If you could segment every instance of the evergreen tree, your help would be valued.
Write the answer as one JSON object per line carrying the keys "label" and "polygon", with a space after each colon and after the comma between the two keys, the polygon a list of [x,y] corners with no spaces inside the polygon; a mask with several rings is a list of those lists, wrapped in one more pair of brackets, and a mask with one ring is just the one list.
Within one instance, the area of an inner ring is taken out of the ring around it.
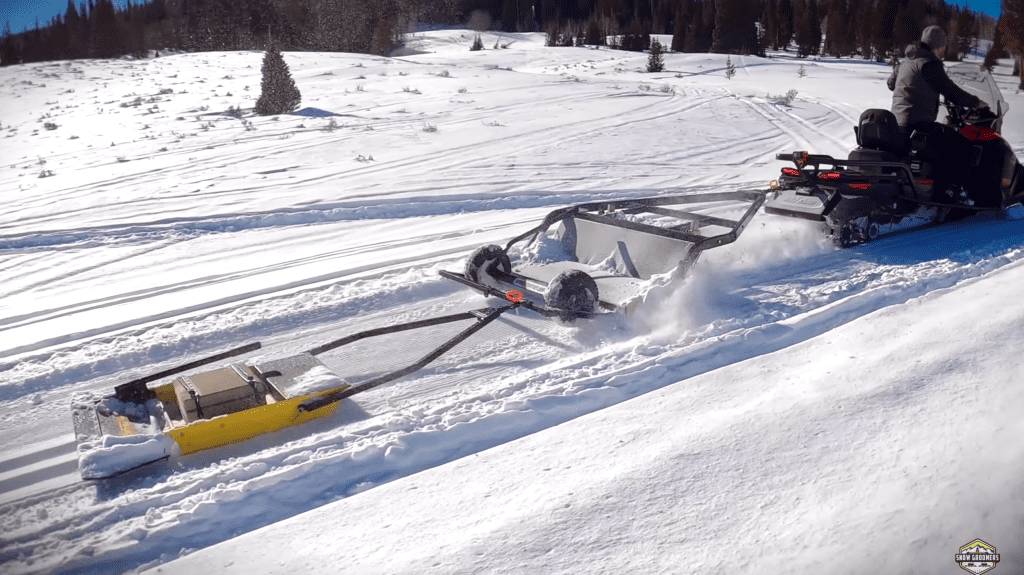
{"label": "evergreen tree", "polygon": [[692,0],[680,0],[676,6],[676,10],[674,18],[673,37],[671,45],[671,50],[677,52],[682,52],[686,51],[686,42],[692,17],[693,5]]}
{"label": "evergreen tree", "polygon": [[702,7],[701,21],[701,25],[696,44],[696,52],[704,53],[710,51],[713,39],[716,17],[716,2],[713,0],[705,0]]}
{"label": "evergreen tree", "polygon": [[926,15],[923,0],[907,0],[904,6],[898,10],[895,18],[892,38],[894,54],[897,57],[903,56],[906,46],[919,43],[923,29]]}
{"label": "evergreen tree", "polygon": [[1021,71],[1021,63],[1024,58],[1024,0],[1003,0],[1001,14],[998,26],[1001,33],[1001,38],[1006,50],[1013,54],[1015,60],[1014,69],[1020,78],[1019,88],[1024,90],[1024,75]]}
{"label": "evergreen tree", "polygon": [[874,0],[863,0],[857,13],[857,21],[855,26],[857,38],[857,43],[863,59],[868,60],[872,59],[873,55],[873,47],[875,43],[872,32],[872,17],[875,12]]}
{"label": "evergreen tree", "polygon": [[796,31],[796,40],[798,48],[798,56],[803,57],[810,55],[815,55],[819,53],[822,36],[820,26],[820,21],[815,0],[805,0],[803,8],[799,18],[799,24]]}
{"label": "evergreen tree", "polygon": [[271,43],[265,55],[262,66],[261,94],[255,106],[255,113],[259,115],[277,115],[291,112],[297,109],[301,101],[301,95],[293,80],[288,66],[284,60],[281,52],[275,43]]}
{"label": "evergreen tree", "polygon": [[761,17],[761,25],[762,33],[766,46],[776,51],[779,47],[778,41],[779,41],[778,7],[775,0],[766,0]]}
{"label": "evergreen tree", "polygon": [[782,48],[783,50],[787,50],[793,38],[795,29],[794,22],[794,12],[791,0],[779,0],[777,13],[778,33],[776,45]]}
{"label": "evergreen tree", "polygon": [[947,48],[947,61],[952,51],[955,60],[961,60],[969,54],[978,33],[978,24],[975,14],[968,8],[964,8],[963,10],[959,10],[954,23],[954,33],[950,35],[950,43],[953,45]]}
{"label": "evergreen tree", "polygon": [[651,41],[649,57],[647,67],[647,71],[650,73],[658,73],[664,70],[663,49],[661,43],[656,38]]}
{"label": "evergreen tree", "polygon": [[879,0],[876,11],[872,15],[872,28],[871,32],[874,54],[877,61],[882,61],[895,51],[897,56],[902,56],[906,45],[895,47],[893,41],[893,34],[897,12],[899,8],[899,0]]}
{"label": "evergreen tree", "polygon": [[835,57],[841,57],[849,54],[847,28],[850,27],[848,19],[846,0],[832,0],[829,6],[829,10],[827,18],[827,31],[825,43],[825,52]]}
{"label": "evergreen tree", "polygon": [[9,21],[6,21],[2,43],[0,43],[0,66],[7,66],[21,63],[21,54],[20,45],[18,39],[11,31]]}
{"label": "evergreen tree", "polygon": [[982,66],[984,68],[990,73],[997,62],[997,59],[1006,57],[1006,52],[1002,42],[1000,27],[997,26],[994,33],[993,41],[990,48],[986,53]]}
{"label": "evergreen tree", "polygon": [[725,74],[726,78],[731,80],[736,74],[736,69],[734,65],[731,61],[731,56],[727,56],[726,65],[726,69]]}
{"label": "evergreen tree", "polygon": [[65,36],[65,44],[67,47],[67,58],[72,59],[77,59],[85,57],[85,44],[82,32],[82,19],[73,0],[68,0],[68,5],[64,17],[64,25],[63,32]]}
{"label": "evergreen tree", "polygon": [[91,52],[93,58],[114,58],[124,53],[124,35],[116,17],[114,6],[111,0],[98,0],[92,13],[94,17]]}
{"label": "evergreen tree", "polygon": [[751,3],[747,0],[715,0],[716,5],[715,14],[715,24],[712,36],[712,51],[718,53],[757,54],[757,49],[755,21]]}

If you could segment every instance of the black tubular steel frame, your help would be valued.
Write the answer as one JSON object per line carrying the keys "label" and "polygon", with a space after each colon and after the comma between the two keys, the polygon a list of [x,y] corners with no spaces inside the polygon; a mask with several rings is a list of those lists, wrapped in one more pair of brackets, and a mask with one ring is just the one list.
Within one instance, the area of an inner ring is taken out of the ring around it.
{"label": "black tubular steel frame", "polygon": [[[536,227],[510,240],[505,247],[506,253],[515,244],[528,238],[533,238],[558,222],[571,218],[577,218],[689,242],[695,245],[690,253],[698,254],[704,250],[735,242],[766,199],[767,192],[735,191],[663,196],[637,199],[587,203],[553,211]],[[713,236],[708,236],[675,228],[679,226],[662,227],[616,218],[609,214],[617,211],[628,214],[646,213],[671,217],[684,222],[692,222],[696,225],[714,225],[730,228],[729,232]],[[710,203],[723,201],[735,201],[750,202],[751,205],[739,220],[730,220],[682,210],[664,208],[660,206]]]}
{"label": "black tubular steel frame", "polygon": [[[550,212],[540,225],[511,240],[505,249],[531,236],[535,236],[557,222],[574,217],[694,243],[692,261],[703,250],[734,242],[766,199],[767,193],[738,191],[661,197],[583,204]],[[312,411],[405,376],[421,369],[476,333],[508,311],[522,307],[547,317],[559,317],[560,311],[540,306],[522,297],[514,298],[507,292],[468,280],[461,274],[441,270],[441,275],[492,296],[508,300],[508,304],[362,331],[315,347],[305,352],[314,356],[363,339],[464,320],[475,320],[473,324],[412,364],[351,387],[309,399],[299,404],[298,412]],[[153,393],[145,384],[230,357],[260,349],[261,344],[256,342],[129,382],[115,388],[117,397],[129,400],[140,399]],[[738,221],[662,207],[668,205],[709,203],[722,201],[744,201],[752,204]],[[669,227],[660,227],[613,217],[612,212],[629,213],[647,213],[675,218],[682,223]],[[709,236],[683,229],[685,222],[726,227],[729,231],[719,235]],[[515,276],[500,274],[504,280],[515,281]]]}
{"label": "black tubular steel frame", "polygon": [[416,362],[405,367],[380,376],[355,386],[306,400],[298,405],[298,412],[312,411],[408,375],[424,367],[499,317],[503,313],[519,306],[518,302],[499,307],[483,309],[416,322],[361,332],[316,348],[310,352],[331,349],[368,337],[467,319],[476,319],[475,323],[432,351]]}

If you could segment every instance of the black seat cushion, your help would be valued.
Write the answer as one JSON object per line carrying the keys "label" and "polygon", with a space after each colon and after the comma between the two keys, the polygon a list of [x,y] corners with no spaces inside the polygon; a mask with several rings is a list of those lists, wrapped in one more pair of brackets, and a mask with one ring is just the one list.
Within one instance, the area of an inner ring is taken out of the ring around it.
{"label": "black seat cushion", "polygon": [[865,148],[890,152],[899,156],[904,155],[907,149],[907,139],[900,129],[895,117],[889,110],[879,109],[868,109],[861,114],[856,132],[858,145]]}
{"label": "black seat cushion", "polygon": [[[849,160],[853,161],[876,162],[883,162],[894,163],[899,162],[899,157],[892,152],[861,147],[850,152],[849,156]],[[866,174],[876,174],[889,173],[895,171],[891,168],[884,168],[872,166],[851,166],[852,171],[860,172]]]}

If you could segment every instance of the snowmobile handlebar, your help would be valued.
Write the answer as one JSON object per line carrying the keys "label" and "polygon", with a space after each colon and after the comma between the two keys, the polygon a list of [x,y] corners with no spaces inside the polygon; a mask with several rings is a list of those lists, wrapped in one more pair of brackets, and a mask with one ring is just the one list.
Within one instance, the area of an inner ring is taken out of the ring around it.
{"label": "snowmobile handlebar", "polygon": [[947,99],[943,102],[947,110],[947,124],[955,129],[959,130],[967,126],[979,126],[991,128],[993,124],[1002,118],[1004,112],[997,113],[991,109],[987,103],[983,101],[972,107],[959,106]]}

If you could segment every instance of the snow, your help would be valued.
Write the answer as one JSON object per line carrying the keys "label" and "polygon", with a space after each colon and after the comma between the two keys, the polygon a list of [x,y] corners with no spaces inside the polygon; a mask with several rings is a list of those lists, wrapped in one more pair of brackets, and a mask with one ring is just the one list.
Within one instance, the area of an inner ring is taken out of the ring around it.
{"label": "snow", "polygon": [[[258,354],[230,360],[256,363],[286,357],[360,330],[484,307],[493,302],[438,277],[439,269],[459,270],[474,247],[508,242],[554,209],[577,202],[705,191],[764,189],[781,167],[774,154],[798,150],[842,155],[855,145],[852,128],[862,109],[889,106],[888,66],[851,60],[733,57],[738,75],[724,78],[725,55],[668,54],[664,74],[645,74],[646,55],[580,48],[545,48],[541,34],[503,35],[507,49],[470,52],[471,31],[435,31],[416,35],[408,56],[285,53],[303,98],[301,113],[242,121],[224,114],[231,105],[250,109],[258,95],[261,53],[183,54],[143,61],[79,61],[0,68],[0,187],[7,201],[0,225],[0,566],[3,573],[216,573],[587,572],[953,572],[958,548],[980,537],[1003,555],[997,573],[1024,569],[1022,392],[1016,384],[1024,321],[1018,290],[1024,277],[1024,224],[1013,209],[838,251],[805,222],[758,214],[738,243],[705,253],[686,279],[662,277],[633,314],[563,324],[512,311],[413,376],[352,397],[326,418],[239,444],[167,460],[111,482],[82,482],[68,400],[79,393],[107,394],[118,384],[253,341],[264,344]],[[354,344],[319,357],[331,370],[311,375],[309,384],[332,385],[404,366],[466,326],[453,326]],[[994,75],[1012,109],[1003,133],[1015,150],[1024,149],[1023,101],[1005,65]],[[544,260],[558,247],[542,242],[523,255]],[[108,438],[97,445],[116,461],[125,447]],[[799,95],[787,106],[776,101],[792,87]]]}
{"label": "snow", "polygon": [[117,437],[108,435],[83,441],[79,445],[79,467],[83,478],[91,479],[109,477],[124,470],[133,468],[171,455],[173,449],[176,445],[171,437],[158,432],[143,434],[122,437]]}
{"label": "snow", "polygon": [[295,397],[342,387],[349,383],[336,375],[337,374],[323,366],[316,366],[296,377],[295,381],[295,385],[289,388],[289,395]]}

